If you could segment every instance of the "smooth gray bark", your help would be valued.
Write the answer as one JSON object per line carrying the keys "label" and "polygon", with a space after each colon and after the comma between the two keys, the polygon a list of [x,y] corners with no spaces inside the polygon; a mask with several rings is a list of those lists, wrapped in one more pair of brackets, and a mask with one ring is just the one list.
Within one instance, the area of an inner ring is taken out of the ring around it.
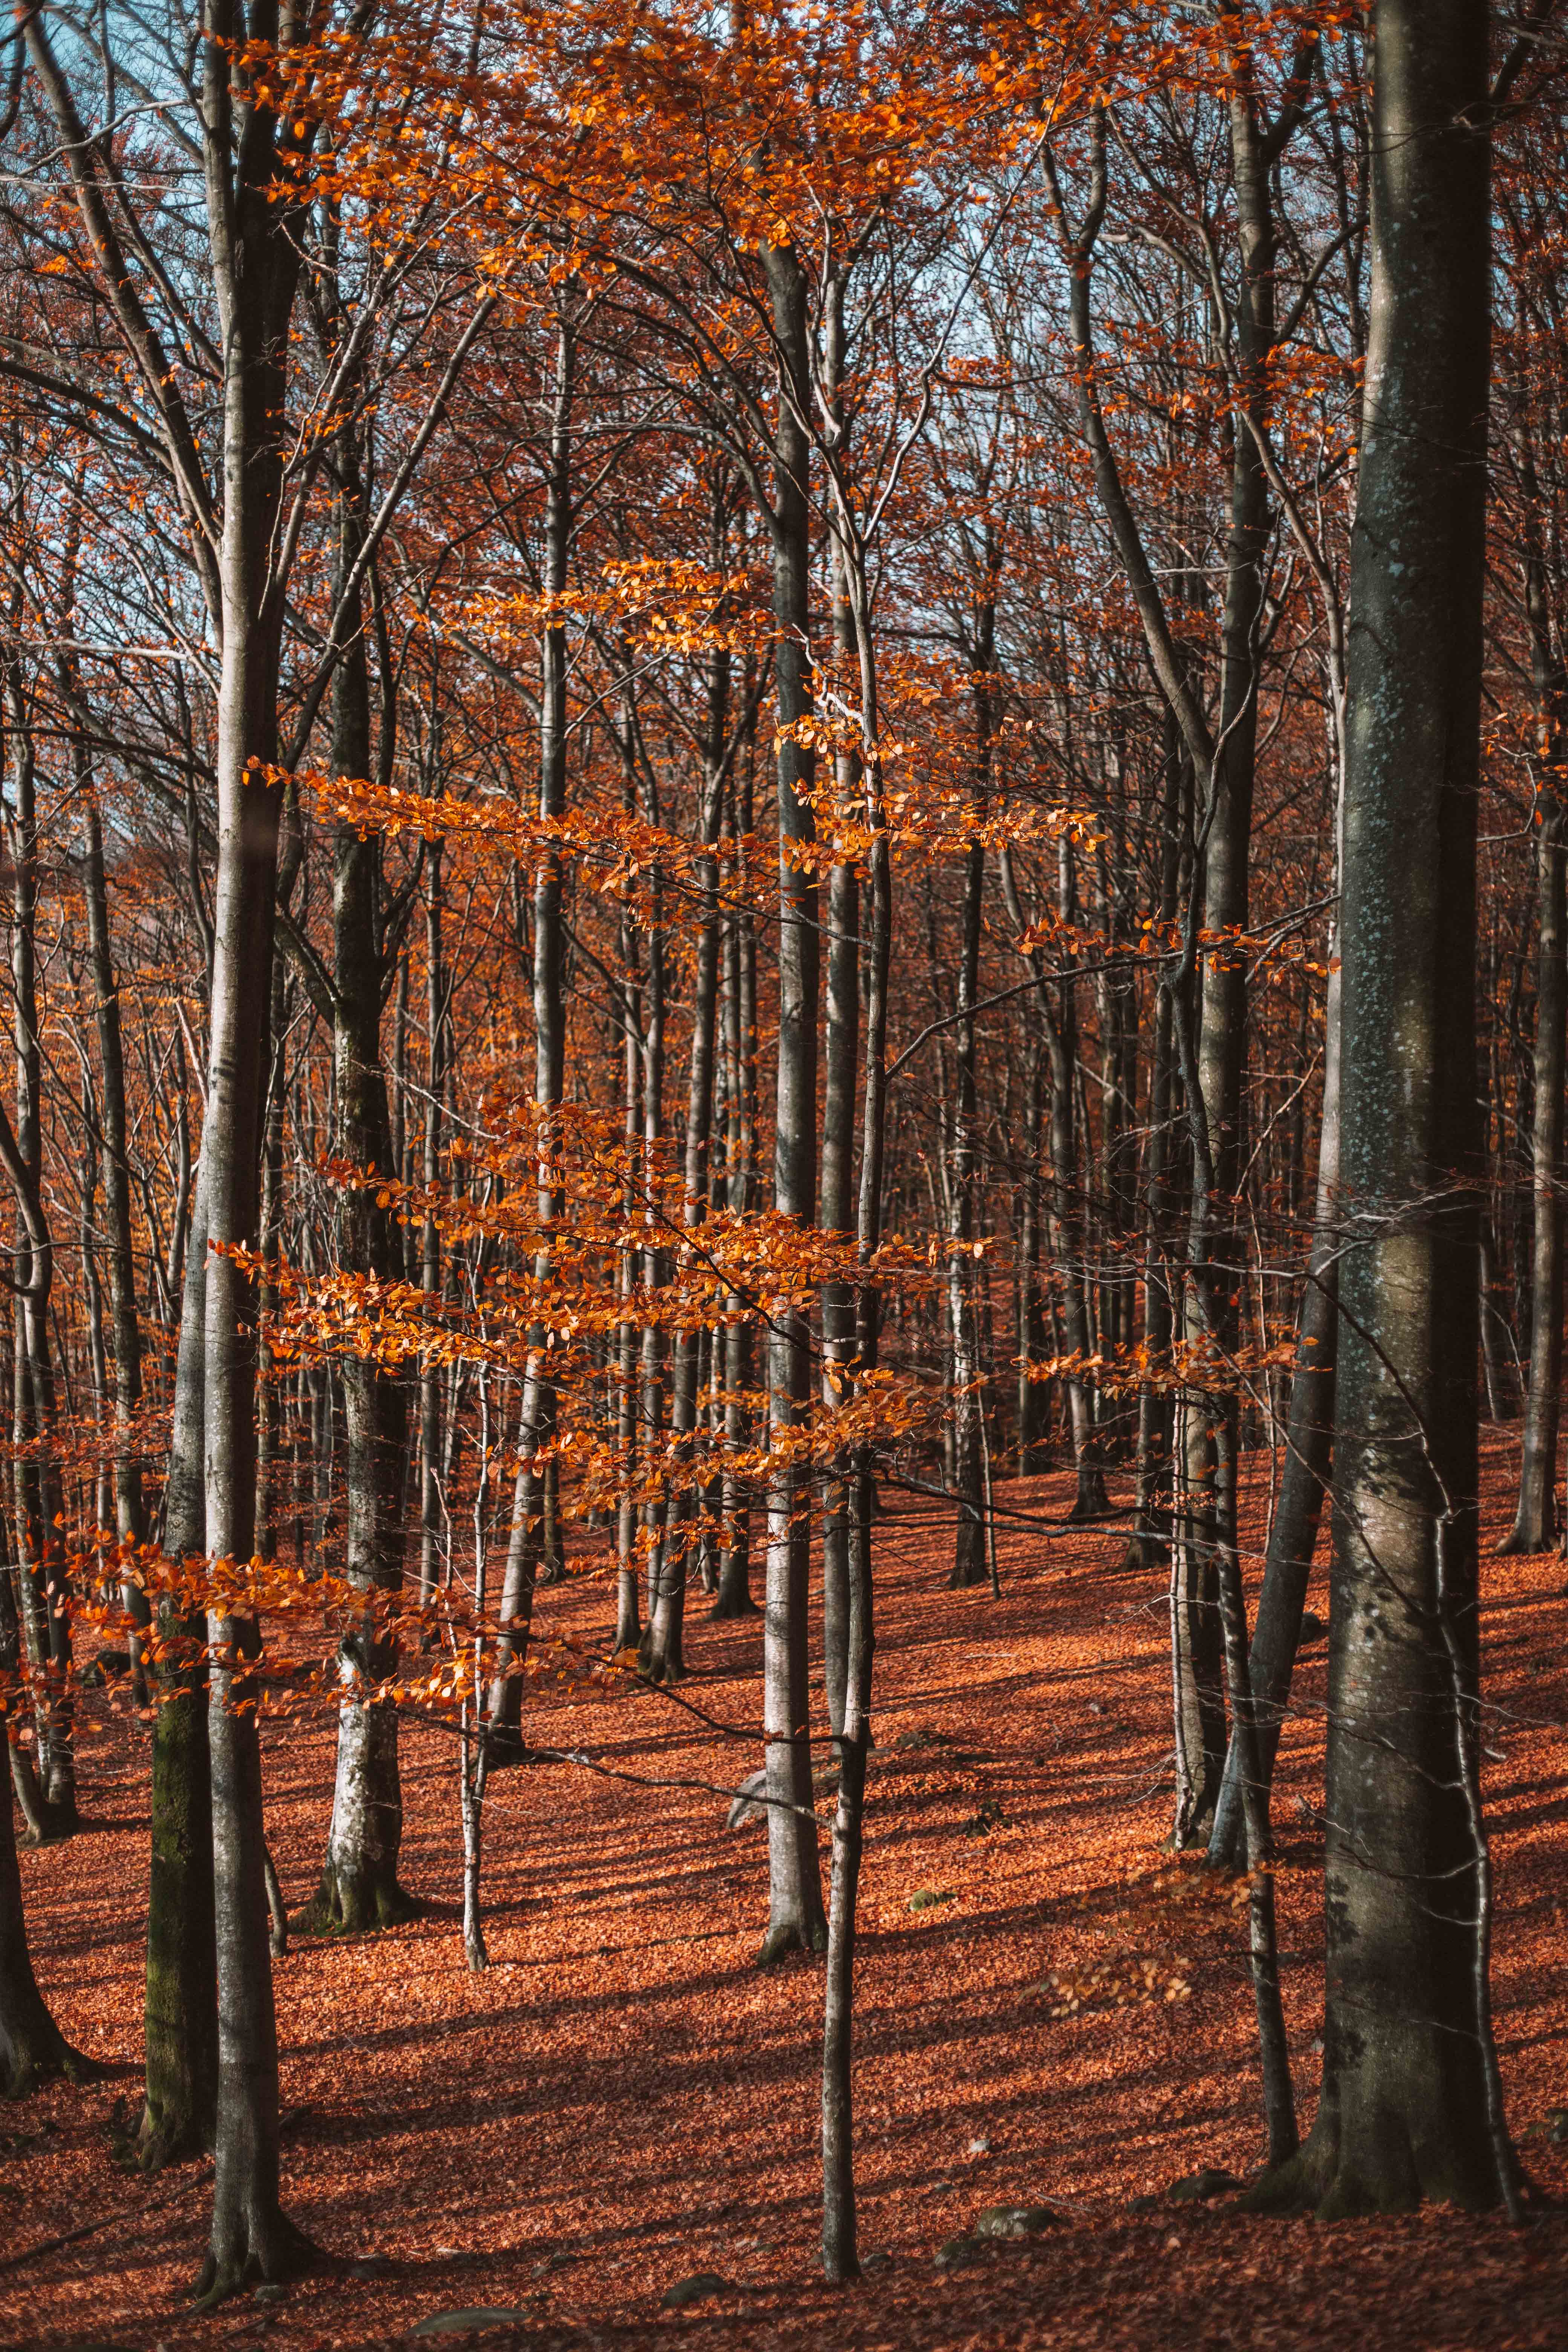
{"label": "smooth gray bark", "polygon": [[[816,836],[810,798],[815,755],[785,733],[810,715],[808,440],[804,420],[811,412],[806,276],[793,247],[778,246],[763,250],[780,379],[775,439],[772,526],[778,745],[779,1028],[775,1121],[774,1202],[780,1216],[809,1228],[816,1212],[817,1031],[819,989],[818,892],[814,872],[795,854]],[[820,1950],[826,1937],[811,1776],[807,1638],[810,1536],[799,1475],[782,1450],[769,1480],[763,1712],[769,1792],[770,1919],[763,1948],[764,1960],[794,1948]],[[809,1409],[813,1382],[810,1319],[801,1302],[781,1302],[770,1339],[770,1418],[775,1444],[784,1447]]]}
{"label": "smooth gray bark", "polygon": [[[198,2154],[213,2146],[217,2098],[217,2017],[205,1613],[183,1611],[171,1595],[163,1595],[156,1609],[158,1704],[152,1734],[152,1828],[144,2009],[145,2102],[140,2129],[141,2160],[150,2168]],[[171,1454],[163,1509],[163,1549],[176,1563],[199,1559],[205,1551],[205,1513],[202,1463],[207,1226],[205,1177],[197,1168],[177,1349]]]}
{"label": "smooth gray bark", "polygon": [[1262,2202],[1310,2205],[1326,2217],[1441,2200],[1476,2207],[1515,2197],[1489,2008],[1489,1864],[1479,1791],[1477,1591],[1477,1180],[1481,1171],[1475,1079],[1476,880],[1489,325],[1488,10],[1470,0],[1379,0],[1374,17],[1371,319],[1352,578],[1342,940],[1342,1182],[1349,1229],[1342,1267],[1327,1770],[1325,2047],[1321,2102],[1308,2144],[1258,2192]]}

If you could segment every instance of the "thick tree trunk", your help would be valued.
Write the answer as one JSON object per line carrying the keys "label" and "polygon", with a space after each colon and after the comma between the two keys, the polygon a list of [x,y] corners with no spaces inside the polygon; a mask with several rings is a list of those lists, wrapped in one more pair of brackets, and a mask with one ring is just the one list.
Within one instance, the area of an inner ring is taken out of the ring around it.
{"label": "thick tree trunk", "polygon": [[[203,1164],[209,1239],[205,1291],[203,1446],[206,1550],[216,1559],[243,1563],[252,1556],[255,1530],[256,1299],[253,1284],[229,1252],[255,1248],[258,1238],[260,1120],[266,1058],[265,1025],[254,1019],[253,975],[271,971],[279,793],[249,772],[250,758],[274,761],[277,622],[263,619],[258,584],[268,540],[247,498],[237,495],[225,539],[225,644],[218,719],[218,846],[210,1060]],[[267,1910],[258,1725],[253,1706],[240,1706],[246,1659],[260,1648],[256,1618],[209,1605],[209,1742],[218,2017],[218,2087],[212,2241],[196,2291],[213,2300],[257,2277],[278,2278],[298,2265],[306,2249],[279,2204],[278,2050]],[[251,432],[245,434],[241,463],[263,470]],[[257,391],[248,385],[230,397],[247,408]]]}
{"label": "thick tree trunk", "polygon": [[[63,2037],[37,1988],[28,1950],[19,1866],[13,1828],[10,1785],[0,1784],[0,2098],[17,2099],[30,2093],[43,2079],[61,2074],[77,2078],[89,2070],[86,2063]],[[0,1743],[8,1743],[5,1716],[0,1712]]]}
{"label": "thick tree trunk", "polygon": [[1479,1804],[1477,1725],[1477,1181],[1480,1173],[1475,1080],[1475,888],[1489,320],[1488,11],[1465,0],[1379,0],[1374,17],[1371,329],[1352,572],[1342,946],[1342,1176],[1352,1223],[1342,1265],[1327,1782],[1325,2051],[1321,2103],[1309,2143],[1262,2185],[1260,2200],[1313,2206],[1323,2215],[1410,2207],[1427,2198],[1481,2206],[1515,2194],[1489,2011],[1489,1868]]}
{"label": "thick tree trunk", "polygon": [[[776,1312],[770,1344],[770,1426],[780,1454],[769,1479],[763,1708],[769,1805],[770,1920],[761,1954],[765,1961],[795,1948],[819,1951],[826,1941],[811,1770],[807,1633],[810,1542],[798,1475],[784,1450],[809,1408],[813,1382],[809,1315],[794,1297]],[[778,1030],[774,1200],[780,1217],[809,1228],[816,1214],[817,1029],[819,985],[818,894],[814,874],[796,856],[815,836],[809,796],[815,767],[811,752],[782,732],[778,751],[779,854]],[[774,246],[763,250],[780,373],[774,463],[773,531],[777,712],[781,731],[792,729],[810,715],[808,440],[804,424],[811,400],[807,336],[807,279],[793,248]]]}
{"label": "thick tree trunk", "polygon": [[[155,1612],[158,1699],[152,1737],[152,1838],[144,2011],[145,2101],[140,2132],[141,2159],[148,2168],[195,2156],[213,2146],[217,2101],[217,2009],[205,1618],[200,1609],[186,1614],[165,1594]],[[205,1155],[196,1180],[177,1353],[172,1446],[165,1498],[163,1549],[175,1564],[199,1560],[206,1549],[202,1444],[208,1235]]]}
{"label": "thick tree trunk", "polygon": [[[205,1550],[213,1559],[247,1563],[255,1547],[257,1290],[235,1253],[259,1245],[259,1165],[269,1037],[257,1006],[269,1004],[281,793],[276,775],[278,683],[284,584],[271,569],[281,487],[288,338],[299,265],[300,226],[283,195],[270,117],[252,113],[245,140],[232,155],[217,131],[209,162],[210,231],[224,333],[222,528],[217,560],[222,650],[216,718],[216,874],[214,908],[209,1062],[202,1160],[207,1235],[201,1428]],[[207,1618],[214,1904],[218,2015],[218,2079],[211,2241],[196,2291],[212,2302],[256,2278],[276,2279],[300,2266],[310,2251],[279,2203],[278,2046],[268,1919],[258,1725],[254,1708],[233,1706],[243,1660],[260,1647],[256,1616],[209,1603]],[[226,122],[231,62],[215,33],[204,51],[207,121]],[[176,1412],[175,1449],[192,1441]]]}

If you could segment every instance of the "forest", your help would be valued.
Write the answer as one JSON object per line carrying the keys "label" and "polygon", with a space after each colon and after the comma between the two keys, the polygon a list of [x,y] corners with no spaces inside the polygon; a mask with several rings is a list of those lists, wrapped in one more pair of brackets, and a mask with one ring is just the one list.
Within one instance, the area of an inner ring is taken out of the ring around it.
{"label": "forest", "polygon": [[461,2340],[600,2347],[1555,2346],[1568,2308],[1568,1522],[1560,1472],[1568,1011],[1568,16],[1532,0],[13,0],[0,41],[0,893],[8,1044],[0,1081],[0,2342],[62,2347]]}

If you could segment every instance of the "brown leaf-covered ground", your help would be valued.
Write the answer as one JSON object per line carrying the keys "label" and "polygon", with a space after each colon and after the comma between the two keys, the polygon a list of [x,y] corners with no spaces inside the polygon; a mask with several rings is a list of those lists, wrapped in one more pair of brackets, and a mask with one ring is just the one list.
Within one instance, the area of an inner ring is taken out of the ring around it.
{"label": "brown leaf-covered ground", "polygon": [[[36,2344],[351,2346],[395,2339],[437,2311],[488,2306],[522,2314],[503,2339],[560,2347],[1549,2347],[1568,2343],[1568,2154],[1537,2126],[1568,2101],[1568,1685],[1562,1559],[1487,1562],[1488,1791],[1499,1872],[1495,1996],[1510,2120],[1546,2203],[1527,2231],[1440,2211],[1376,2225],[1265,2221],[1165,2200],[1170,2184],[1205,2164],[1254,2170],[1263,2146],[1242,1927],[1224,1887],[1168,1858],[1166,1610],[1156,1579],[1121,1572],[1120,1538],[1042,1530],[1067,1500],[1060,1477],[1003,1487],[1002,1596],[944,1590],[950,1531],[905,1506],[885,1522],[879,1562],[878,1753],[871,1788],[859,1976],[857,2090],[862,2249],[879,2259],[858,2288],[827,2291],[818,2263],[818,1965],[752,1966],[766,1912],[763,1835],[725,1831],[723,1796],[757,1761],[759,1622],[716,1627],[695,1607],[684,1698],[745,1736],[728,1738],[656,1692],[537,1697],[531,1737],[605,1767],[533,1765],[491,1784],[485,1876],[491,1973],[469,1978],[459,1942],[455,1756],[450,1734],[414,1726],[405,1738],[405,1880],[429,1907],[412,1926],[374,1938],[295,1944],[278,1966],[287,2203],[336,2263],[279,2294],[194,2315],[183,2294],[201,2254],[211,2178],[205,2166],[145,2179],[115,2162],[111,2115],[137,2094],[149,1798],[141,1738],[103,1718],[81,1740],[87,1833],[22,1861],[37,1974],[69,2035],[112,2073],[0,2112],[0,2341]],[[1308,1653],[1278,1783],[1286,2001],[1302,2116],[1314,2106],[1321,2003],[1320,1895],[1323,1648]],[[268,1832],[291,1906],[312,1890],[330,1805],[330,1728],[269,1735]],[[943,2271],[932,2253],[986,2204],[1049,2203],[1062,2225],[1039,2243]],[[610,1596],[597,1567],[540,1598],[542,1633],[602,1635]],[[1504,1433],[1488,1442],[1489,1527],[1503,1525],[1514,1448]],[[665,2288],[699,2270],[721,2273],[729,2291],[679,2313],[660,2308]]]}

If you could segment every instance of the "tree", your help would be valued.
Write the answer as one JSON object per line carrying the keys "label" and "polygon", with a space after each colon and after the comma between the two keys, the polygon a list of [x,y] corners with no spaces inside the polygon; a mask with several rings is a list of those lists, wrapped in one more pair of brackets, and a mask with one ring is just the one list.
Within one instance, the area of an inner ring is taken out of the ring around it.
{"label": "tree", "polygon": [[1348,1221],[1342,1263],[1325,1874],[1328,1944],[1323,2094],[1310,2139],[1258,2192],[1260,2201],[1309,2203],[1326,2215],[1407,2207],[1426,2197],[1480,2206],[1515,2196],[1488,2003],[1489,1867],[1479,1788],[1477,1628],[1477,1129],[1474,1072],[1475,887],[1488,394],[1489,101],[1486,10],[1458,0],[1433,7],[1378,0],[1374,37],[1370,335],[1351,601],[1342,939],[1342,1181]]}

